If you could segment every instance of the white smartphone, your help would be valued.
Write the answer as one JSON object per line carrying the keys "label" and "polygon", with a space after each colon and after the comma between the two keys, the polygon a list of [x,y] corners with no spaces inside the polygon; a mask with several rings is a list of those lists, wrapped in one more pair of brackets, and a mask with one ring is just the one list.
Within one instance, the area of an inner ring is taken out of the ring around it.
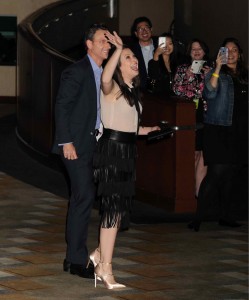
{"label": "white smartphone", "polygon": [[166,37],[159,37],[158,40],[158,46],[162,47],[166,47]]}
{"label": "white smartphone", "polygon": [[221,56],[222,62],[222,64],[227,64],[228,56],[228,48],[224,47],[221,47],[219,51]]}
{"label": "white smartphone", "polygon": [[206,61],[202,60],[194,60],[192,63],[191,67],[191,71],[195,74],[200,74],[201,72],[201,70],[203,66]]}

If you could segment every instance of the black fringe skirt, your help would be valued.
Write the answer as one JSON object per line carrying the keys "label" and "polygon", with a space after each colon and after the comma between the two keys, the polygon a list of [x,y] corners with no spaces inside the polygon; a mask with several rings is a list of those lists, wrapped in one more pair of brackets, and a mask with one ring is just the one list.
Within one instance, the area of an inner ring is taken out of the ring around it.
{"label": "black fringe skirt", "polygon": [[103,134],[97,144],[97,148],[94,157],[94,178],[97,185],[97,196],[100,200],[101,227],[106,228],[118,227],[121,229],[125,229],[129,228],[129,219],[131,210],[135,195],[135,181],[136,177],[135,170],[135,160],[137,156],[136,139],[136,134],[110,130],[111,129],[105,129]]}

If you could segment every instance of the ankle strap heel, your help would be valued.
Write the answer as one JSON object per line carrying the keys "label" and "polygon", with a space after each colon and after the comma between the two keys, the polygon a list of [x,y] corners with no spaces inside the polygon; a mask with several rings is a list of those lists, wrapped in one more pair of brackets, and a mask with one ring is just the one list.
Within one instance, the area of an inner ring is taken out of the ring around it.
{"label": "ankle strap heel", "polygon": [[97,284],[97,280],[99,280],[100,279],[104,284],[107,289],[115,289],[127,287],[125,285],[117,283],[112,273],[104,272],[103,269],[103,265],[108,266],[112,265],[112,262],[108,263],[101,261],[100,261],[95,269],[95,288]]}

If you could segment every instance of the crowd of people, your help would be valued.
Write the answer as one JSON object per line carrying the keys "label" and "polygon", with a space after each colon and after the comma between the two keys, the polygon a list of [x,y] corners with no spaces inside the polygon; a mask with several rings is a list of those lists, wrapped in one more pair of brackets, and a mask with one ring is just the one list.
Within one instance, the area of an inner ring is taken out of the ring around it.
{"label": "crowd of people", "polygon": [[[146,91],[156,94],[177,95],[195,103],[196,107],[196,122],[203,124],[196,132],[195,164],[196,176],[195,194],[198,205],[195,219],[188,225],[190,229],[199,230],[200,224],[205,218],[205,211],[213,194],[219,194],[221,206],[220,225],[236,227],[240,225],[234,220],[230,209],[231,199],[231,182],[243,164],[247,164],[247,116],[248,94],[248,72],[244,64],[242,50],[238,41],[233,38],[226,39],[221,45],[228,49],[227,62],[223,64],[220,51],[214,64],[210,63],[208,46],[201,39],[193,39],[187,47],[186,56],[182,56],[171,33],[162,33],[166,40],[166,44],[158,44],[158,40],[152,36],[152,22],[146,17],[138,17],[131,26],[131,33],[136,41],[130,45],[124,45],[122,39],[115,31],[111,32],[102,24],[93,24],[85,33],[85,44],[88,52],[83,59],[71,65],[63,71],[55,106],[55,117],[56,131],[53,151],[61,156],[69,175],[71,191],[68,208],[66,232],[67,251],[63,266],[64,270],[84,278],[95,278],[95,288],[98,281],[102,282],[109,289],[125,288],[125,285],[116,282],[112,270],[112,260],[115,243],[118,231],[129,227],[129,218],[135,195],[135,169],[137,153],[136,141],[137,135],[146,135],[151,132],[160,129],[157,125],[144,127],[140,124],[142,109],[141,92]],[[99,237],[95,249],[88,255],[87,242],[88,226],[95,197],[100,200],[100,214]],[[202,61],[203,65],[197,73],[192,68],[193,61]],[[101,65],[107,60],[105,67]]]}
{"label": "crowd of people", "polygon": [[[140,64],[147,67],[142,69],[143,75],[141,88],[156,95],[161,94],[168,98],[174,95],[195,103],[196,111],[195,154],[195,195],[197,202],[197,209],[195,219],[187,226],[191,229],[198,231],[202,220],[206,219],[211,203],[211,199],[217,199],[219,209],[217,213],[219,217],[219,224],[224,226],[237,227],[241,225],[235,221],[232,211],[232,195],[233,183],[242,168],[248,164],[248,70],[245,65],[242,48],[239,41],[235,38],[226,38],[219,46],[227,49],[225,62],[221,50],[217,48],[217,57],[212,61],[209,55],[209,48],[203,40],[195,38],[189,42],[183,55],[171,33],[164,33],[160,35],[166,37],[166,45],[157,44],[152,35],[152,22],[144,17],[139,17],[134,22],[132,28],[137,38],[136,51]],[[145,49],[148,45],[153,56],[149,61]],[[196,71],[195,64],[201,66]],[[138,49],[140,44],[140,54]]]}

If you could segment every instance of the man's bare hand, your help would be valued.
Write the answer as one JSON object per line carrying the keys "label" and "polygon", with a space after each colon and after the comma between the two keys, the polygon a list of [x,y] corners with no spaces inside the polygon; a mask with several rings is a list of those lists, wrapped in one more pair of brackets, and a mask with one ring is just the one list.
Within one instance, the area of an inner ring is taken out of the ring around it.
{"label": "man's bare hand", "polygon": [[69,160],[73,160],[78,158],[77,153],[76,155],[76,150],[73,144],[72,143],[68,143],[68,144],[63,145],[63,153],[65,158]]}

